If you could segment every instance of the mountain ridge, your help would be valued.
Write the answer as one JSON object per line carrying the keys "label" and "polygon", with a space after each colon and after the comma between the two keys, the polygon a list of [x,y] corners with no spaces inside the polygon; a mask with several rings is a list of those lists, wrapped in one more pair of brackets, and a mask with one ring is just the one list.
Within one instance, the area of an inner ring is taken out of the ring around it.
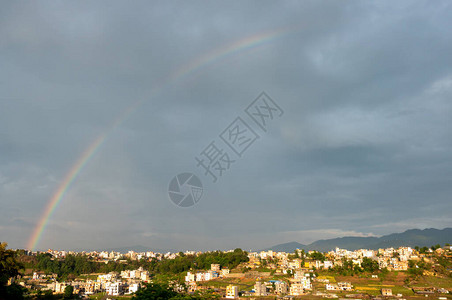
{"label": "mountain ridge", "polygon": [[325,252],[333,250],[337,247],[349,250],[367,249],[376,250],[380,248],[384,248],[406,246],[414,247],[417,246],[422,247],[427,246],[427,247],[438,244],[443,245],[446,243],[452,243],[452,228],[437,229],[433,228],[428,228],[424,229],[410,229],[400,233],[393,233],[379,237],[356,237],[350,236],[328,239],[318,240],[307,245],[304,245],[295,241],[276,245],[266,248],[260,251],[266,251],[271,250],[281,252],[293,252],[295,249],[314,250]]}

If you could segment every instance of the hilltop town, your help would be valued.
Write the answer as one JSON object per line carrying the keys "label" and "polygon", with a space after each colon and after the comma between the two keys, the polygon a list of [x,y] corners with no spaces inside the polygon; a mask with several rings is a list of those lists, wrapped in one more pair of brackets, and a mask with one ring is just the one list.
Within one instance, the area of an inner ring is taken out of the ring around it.
{"label": "hilltop town", "polygon": [[124,254],[112,251],[77,252],[50,250],[43,252],[33,252],[25,250],[16,250],[17,259],[23,265],[21,275],[9,278],[8,285],[15,284],[27,289],[28,297],[39,299],[44,295],[57,297],[69,292],[79,298],[87,298],[107,297],[111,299],[139,299],[139,292],[158,284],[162,284],[175,293],[200,297],[195,299],[225,298],[229,299],[248,298],[290,299],[297,298],[309,299],[332,298],[371,299],[423,299],[427,297],[435,299],[450,299],[452,290],[452,247],[448,245],[421,248],[402,247],[373,250],[363,249],[352,251],[340,248],[327,252],[296,250],[292,253],[270,251],[246,252],[239,249],[227,251],[201,252],[190,251],[175,253],[138,252],[130,251]]}

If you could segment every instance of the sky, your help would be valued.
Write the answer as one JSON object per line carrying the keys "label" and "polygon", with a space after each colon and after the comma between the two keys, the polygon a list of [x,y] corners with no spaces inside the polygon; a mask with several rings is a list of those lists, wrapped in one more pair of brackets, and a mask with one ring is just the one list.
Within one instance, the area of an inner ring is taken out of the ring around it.
{"label": "sky", "polygon": [[[280,243],[295,241],[306,244],[321,239],[345,236],[379,236],[414,228],[451,228],[452,162],[452,3],[445,1],[298,1],[113,1],[35,2],[0,2],[0,239],[13,248],[29,248],[42,220],[46,220],[34,245],[36,249],[98,249],[142,245],[155,248],[185,250],[260,249]],[[170,201],[168,188],[173,176],[186,172],[194,174],[202,181],[203,193],[199,203],[182,209]],[[238,116],[258,137],[239,158],[219,136]],[[196,161],[212,141],[234,162],[214,181]],[[264,91],[282,110],[267,120],[265,132],[244,111]],[[65,190],[50,214],[46,208],[63,186]],[[65,181],[87,152],[86,159],[66,186]]]}

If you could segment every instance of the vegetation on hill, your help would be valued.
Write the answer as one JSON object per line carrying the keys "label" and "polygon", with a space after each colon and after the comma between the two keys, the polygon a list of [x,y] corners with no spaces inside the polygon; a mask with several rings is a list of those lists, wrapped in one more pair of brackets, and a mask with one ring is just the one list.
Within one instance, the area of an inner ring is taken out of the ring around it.
{"label": "vegetation on hill", "polygon": [[25,289],[19,285],[15,284],[7,285],[9,280],[16,277],[20,274],[20,270],[22,266],[17,260],[17,256],[15,251],[6,249],[7,245],[6,243],[0,243],[0,299],[11,299],[11,300],[24,298]]}
{"label": "vegetation on hill", "polygon": [[242,262],[248,261],[247,252],[240,249],[236,249],[232,252],[223,252],[219,251],[203,253],[199,255],[186,255],[181,253],[174,259],[165,259],[161,260],[153,259],[132,260],[128,259],[122,262],[118,261],[110,261],[107,263],[100,262],[90,259],[88,256],[81,254],[74,255],[70,254],[63,258],[54,258],[51,254],[45,253],[40,253],[35,257],[29,257],[22,253],[19,257],[24,267],[38,271],[42,271],[48,274],[55,273],[61,279],[72,278],[81,274],[119,272],[125,270],[132,270],[141,267],[153,274],[177,274],[187,271],[191,269],[195,270],[210,269],[211,264],[219,264],[223,267],[227,267],[231,269],[236,267]]}
{"label": "vegetation on hill", "polygon": [[[358,264],[354,264],[352,260],[348,260],[344,258],[343,257],[342,264],[343,265],[338,265],[334,266],[331,270],[331,273],[334,273],[339,274],[343,276],[349,276],[358,275],[365,272],[369,273],[373,273],[379,271],[379,267],[378,262],[366,257],[364,257],[360,267]],[[382,270],[383,273],[386,270]]]}
{"label": "vegetation on hill", "polygon": [[163,284],[149,283],[143,288],[136,292],[132,299],[135,300],[161,299],[178,300],[196,300],[219,299],[219,295],[214,294],[208,291],[201,293],[202,292],[197,292],[193,294],[179,293],[173,290],[170,286]]}
{"label": "vegetation on hill", "polygon": [[226,267],[232,269],[238,266],[242,262],[246,262],[249,260],[246,252],[240,249],[236,249],[232,252],[223,252],[219,251],[202,253],[202,254],[196,256],[192,255],[186,255],[179,252],[179,256],[174,259],[158,261],[156,260],[151,261],[150,272],[153,273],[171,273],[175,274],[187,271],[191,269],[195,270],[210,269],[211,264],[219,264],[223,267]]}

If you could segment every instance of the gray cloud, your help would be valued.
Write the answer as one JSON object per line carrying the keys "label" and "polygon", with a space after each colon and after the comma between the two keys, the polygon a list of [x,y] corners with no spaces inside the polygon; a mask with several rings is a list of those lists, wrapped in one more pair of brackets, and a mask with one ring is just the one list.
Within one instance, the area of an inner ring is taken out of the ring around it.
{"label": "gray cloud", "polygon": [[[0,188],[0,237],[14,247],[24,247],[48,202],[80,155],[100,136],[108,134],[106,140],[84,167],[63,198],[52,216],[39,244],[38,248],[98,248],[142,244],[155,247],[180,249],[259,248],[290,240],[305,242],[341,235],[380,235],[415,227],[450,227],[451,164],[450,98],[452,94],[450,2],[439,2],[434,6],[425,1],[405,2],[346,2],[311,1],[207,2],[145,1],[127,5],[119,2],[57,3],[43,1],[38,3],[2,3],[0,9]],[[271,123],[268,133],[259,132],[261,138],[214,184],[196,167],[195,158],[264,89],[286,112]],[[169,180],[179,172],[196,172],[202,180],[205,188],[203,199],[194,207],[180,210],[170,202],[166,192]],[[227,49],[234,44],[275,30],[286,31],[276,38],[223,55],[175,81],[168,80],[186,66]],[[145,102],[111,132],[112,124],[139,99]]]}

